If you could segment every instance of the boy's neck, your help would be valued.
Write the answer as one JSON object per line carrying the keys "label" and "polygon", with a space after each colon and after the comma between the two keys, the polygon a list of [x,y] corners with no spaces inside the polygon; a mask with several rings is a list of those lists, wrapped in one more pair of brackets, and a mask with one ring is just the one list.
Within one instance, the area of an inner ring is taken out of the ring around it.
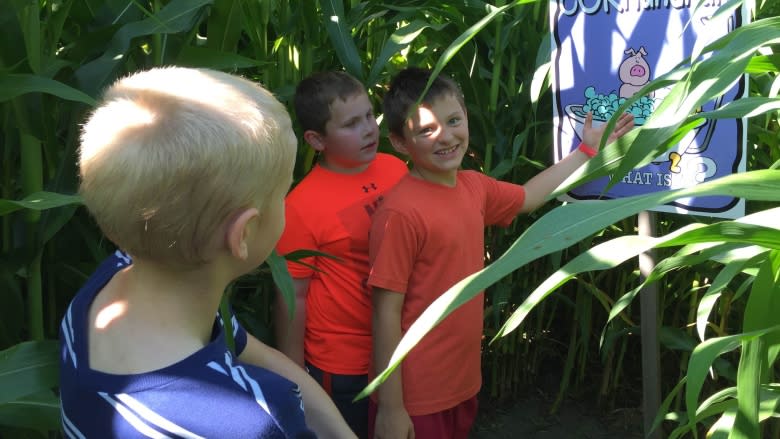
{"label": "boy's neck", "polygon": [[157,263],[135,259],[132,266],[125,272],[125,299],[131,304],[144,307],[150,314],[155,313],[177,319],[205,322],[210,331],[211,325],[224,291],[229,281],[219,274],[213,264],[207,264],[194,269],[173,270]]}
{"label": "boy's neck", "polygon": [[[198,270],[172,271],[151,262],[134,259],[133,264],[115,275],[96,297],[90,309],[90,366],[98,370],[116,373],[136,373],[160,368],[186,357],[206,345],[210,339],[214,321],[224,289],[229,281],[218,275],[214,267],[202,267]],[[115,360],[120,356],[127,356],[121,361]]]}
{"label": "boy's neck", "polygon": [[370,163],[366,163],[355,166],[347,166],[333,161],[329,161],[326,156],[323,156],[319,163],[323,168],[335,173],[352,175],[361,173],[367,169]]}
{"label": "boy's neck", "polygon": [[433,184],[449,187],[455,187],[457,182],[457,170],[450,173],[433,173],[413,167],[408,174],[416,178],[421,179]]}

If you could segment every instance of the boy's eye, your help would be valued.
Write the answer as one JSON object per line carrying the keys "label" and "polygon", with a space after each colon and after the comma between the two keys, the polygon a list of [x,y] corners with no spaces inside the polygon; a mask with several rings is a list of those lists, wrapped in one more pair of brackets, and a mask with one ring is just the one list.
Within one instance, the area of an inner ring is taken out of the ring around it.
{"label": "boy's eye", "polygon": [[420,135],[427,136],[432,134],[434,130],[432,128],[428,127],[424,128],[422,128],[419,132]]}
{"label": "boy's eye", "polygon": [[452,117],[448,122],[450,126],[454,126],[459,124],[461,122],[461,118],[459,117]]}

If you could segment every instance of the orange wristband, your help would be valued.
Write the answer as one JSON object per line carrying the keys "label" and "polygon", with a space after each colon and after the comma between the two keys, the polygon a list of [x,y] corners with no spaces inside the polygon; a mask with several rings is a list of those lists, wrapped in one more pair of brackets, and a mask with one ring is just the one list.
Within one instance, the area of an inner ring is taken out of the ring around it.
{"label": "orange wristband", "polygon": [[577,149],[581,151],[585,154],[590,158],[594,157],[597,153],[597,150],[594,149],[590,147],[583,143],[580,143]]}

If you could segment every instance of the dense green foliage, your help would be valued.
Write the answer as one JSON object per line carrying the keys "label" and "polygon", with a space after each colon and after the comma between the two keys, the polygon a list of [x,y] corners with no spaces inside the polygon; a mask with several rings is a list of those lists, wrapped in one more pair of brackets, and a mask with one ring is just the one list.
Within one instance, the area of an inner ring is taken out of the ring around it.
{"label": "dense green foliage", "polygon": [[[5,38],[0,40],[0,246],[0,437],[47,437],[58,428],[56,336],[64,308],[97,263],[113,250],[78,203],[75,161],[79,126],[102,89],[119,76],[146,67],[171,64],[208,67],[237,72],[257,80],[288,102],[296,83],[311,72],[342,67],[363,80],[377,104],[391,75],[409,64],[441,68],[461,83],[470,110],[471,150],[463,166],[521,183],[550,163],[551,111],[548,79],[549,43],[546,1],[396,1],[386,4],[370,1],[245,0],[61,1],[0,0],[0,20]],[[775,207],[780,196],[778,101],[780,62],[780,4],[758,1],[756,22],[709,48],[715,60],[680,68],[671,79],[689,79],[690,89],[682,90],[679,99],[695,92],[705,101],[722,92],[710,79],[750,73],[749,100],[713,117],[748,117],[748,169],[755,172],[690,190],[747,197],[749,216],[734,222],[658,213],[658,239],[637,238],[635,212],[671,200],[667,194],[588,206],[577,204],[558,207],[556,202],[505,229],[488,230],[487,268],[450,292],[460,300],[487,287],[485,339],[484,357],[485,393],[495,398],[510,398],[553,369],[560,384],[559,399],[585,388],[586,381],[599,378],[598,397],[603,406],[639,405],[638,306],[633,300],[642,285],[634,259],[640,250],[655,248],[660,262],[647,280],[659,285],[664,403],[670,419],[662,424],[676,436],[709,429],[718,437],[766,437],[778,434],[777,427],[758,423],[777,415],[778,387],[775,375],[778,340],[776,293],[780,293],[780,249]],[[570,184],[612,173],[619,175],[659,154],[667,139],[686,129],[685,118],[669,131],[640,130],[624,143],[610,147],[570,179]],[[273,277],[282,283],[277,261],[236,282],[227,292],[248,330],[272,344]],[[301,142],[295,176],[299,178],[310,168],[314,154]],[[421,327],[434,323],[441,313],[431,310]]]}

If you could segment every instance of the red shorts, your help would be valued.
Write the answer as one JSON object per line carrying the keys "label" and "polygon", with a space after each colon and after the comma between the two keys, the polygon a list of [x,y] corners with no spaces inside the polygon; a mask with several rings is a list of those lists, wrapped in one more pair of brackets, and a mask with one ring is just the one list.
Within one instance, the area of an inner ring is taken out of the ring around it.
{"label": "red shorts", "polygon": [[[476,418],[478,406],[477,395],[449,409],[431,414],[410,417],[414,428],[416,438],[427,439],[467,439]],[[374,439],[374,426],[377,413],[377,405],[375,401],[369,400],[369,439]]]}

